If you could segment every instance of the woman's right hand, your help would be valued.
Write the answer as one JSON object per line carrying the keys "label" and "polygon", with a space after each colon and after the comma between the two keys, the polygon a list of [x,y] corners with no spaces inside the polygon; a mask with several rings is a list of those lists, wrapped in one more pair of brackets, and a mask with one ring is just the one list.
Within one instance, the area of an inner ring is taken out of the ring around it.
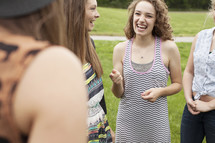
{"label": "woman's right hand", "polygon": [[113,83],[118,84],[118,85],[122,83],[123,78],[120,73],[120,72],[115,69],[113,69],[109,76]]}
{"label": "woman's right hand", "polygon": [[187,100],[187,105],[188,109],[191,114],[196,115],[200,113],[200,112],[196,110],[196,105],[192,98],[191,98]]}

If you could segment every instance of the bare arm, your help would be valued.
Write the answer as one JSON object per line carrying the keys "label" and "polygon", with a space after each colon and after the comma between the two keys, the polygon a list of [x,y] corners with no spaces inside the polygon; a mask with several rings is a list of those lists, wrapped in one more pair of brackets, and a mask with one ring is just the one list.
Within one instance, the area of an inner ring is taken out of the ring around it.
{"label": "bare arm", "polygon": [[87,136],[86,132],[87,128],[87,113],[86,98],[87,96],[84,83],[84,79],[82,73],[82,69],[80,64],[76,57],[67,50],[63,48],[51,48],[46,50],[39,54],[27,70],[23,78],[20,83],[16,93],[16,97],[14,103],[15,118],[17,122],[18,126],[23,133],[29,135],[28,143],[65,143],[72,142],[85,143],[87,140]]}
{"label": "bare arm", "polygon": [[192,97],[192,83],[194,74],[194,70],[193,55],[196,43],[197,37],[198,36],[196,36],[192,44],[190,53],[186,67],[184,71],[183,80],[184,95],[187,103],[188,109],[192,114],[195,114],[193,115],[200,113],[193,110],[195,109],[195,105],[193,100]]}
{"label": "bare arm", "polygon": [[208,112],[212,110],[215,110],[215,99],[214,99],[212,100],[211,100],[208,102],[203,101],[199,100],[194,101],[195,103],[195,109],[200,112]]}
{"label": "bare arm", "polygon": [[123,59],[125,51],[124,52],[125,48],[125,42],[119,44],[114,47],[113,58],[113,66],[114,68],[110,74],[110,77],[113,83],[112,87],[112,91],[115,96],[119,98],[123,96],[124,90],[124,83],[122,71],[123,71]]}
{"label": "bare arm", "polygon": [[167,49],[166,52],[165,56],[168,57],[170,74],[171,81],[171,85],[168,86],[163,88],[153,88],[148,90],[141,94],[142,98],[151,102],[157,101],[156,100],[157,98],[161,96],[167,96],[175,94],[181,90],[182,86],[182,78],[181,74],[180,59],[180,54],[178,49],[175,43],[171,41],[170,41],[162,46],[170,46],[165,49]]}
{"label": "bare arm", "polygon": [[168,53],[169,57],[169,68],[170,74],[171,84],[165,88],[163,88],[163,95],[161,96],[166,96],[175,94],[179,92],[182,88],[182,78],[181,71],[180,54],[178,48],[175,43],[171,41],[172,45],[172,46],[169,51]]}

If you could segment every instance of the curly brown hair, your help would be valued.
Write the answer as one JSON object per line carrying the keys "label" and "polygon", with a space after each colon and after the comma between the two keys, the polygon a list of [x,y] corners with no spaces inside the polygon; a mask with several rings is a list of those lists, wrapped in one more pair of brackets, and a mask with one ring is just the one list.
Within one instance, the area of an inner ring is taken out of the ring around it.
{"label": "curly brown hair", "polygon": [[166,4],[163,0],[133,0],[133,2],[129,5],[128,9],[129,15],[128,21],[124,29],[125,34],[128,39],[130,39],[134,37],[135,36],[135,32],[133,28],[133,19],[134,13],[136,6],[139,2],[146,1],[150,3],[154,6],[156,13],[156,18],[155,25],[153,29],[152,34],[153,36],[157,36],[164,40],[172,40],[172,33],[173,31],[169,23],[168,10],[168,8]]}

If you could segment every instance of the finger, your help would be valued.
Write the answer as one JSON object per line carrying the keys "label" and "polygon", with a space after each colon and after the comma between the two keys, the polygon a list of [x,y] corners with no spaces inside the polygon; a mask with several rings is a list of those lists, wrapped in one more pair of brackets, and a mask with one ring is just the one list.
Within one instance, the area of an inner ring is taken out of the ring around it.
{"label": "finger", "polygon": [[145,96],[147,95],[141,97],[145,100],[149,100],[153,98],[153,97],[149,95]]}
{"label": "finger", "polygon": [[114,82],[118,84],[121,83],[121,80],[117,80],[117,81]]}
{"label": "finger", "polygon": [[192,106],[188,106],[188,110],[192,115],[196,115],[200,113],[199,111],[196,111],[196,109],[191,107]]}
{"label": "finger", "polygon": [[109,74],[109,77],[116,79],[118,76],[118,75],[112,72],[112,73]]}
{"label": "finger", "polygon": [[193,108],[197,107],[196,106],[196,104],[194,101],[187,103]]}
{"label": "finger", "polygon": [[110,73],[109,76],[111,78],[115,75],[112,73]]}
{"label": "finger", "polygon": [[114,74],[118,72],[116,69],[113,69],[112,72]]}
{"label": "finger", "polygon": [[117,81],[116,81],[118,84],[122,82],[123,79],[121,75],[117,77]]}
{"label": "finger", "polygon": [[193,115],[197,115],[201,112],[197,111],[193,111],[192,109],[191,114]]}
{"label": "finger", "polygon": [[151,93],[151,89],[147,90],[144,92],[145,97],[146,96],[149,95]]}
{"label": "finger", "polygon": [[152,99],[151,99],[147,101],[150,101],[148,102],[154,103],[156,101]]}

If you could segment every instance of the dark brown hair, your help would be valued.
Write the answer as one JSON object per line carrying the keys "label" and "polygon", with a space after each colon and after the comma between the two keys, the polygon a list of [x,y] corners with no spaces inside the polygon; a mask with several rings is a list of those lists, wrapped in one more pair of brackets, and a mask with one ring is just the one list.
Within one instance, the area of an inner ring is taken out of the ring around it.
{"label": "dark brown hair", "polygon": [[124,29],[125,34],[128,39],[134,38],[135,34],[133,27],[133,17],[136,6],[139,2],[146,1],[150,3],[154,6],[156,13],[156,18],[155,25],[153,29],[152,34],[153,36],[157,36],[164,40],[172,40],[172,32],[173,32],[171,27],[169,23],[168,11],[168,7],[167,6],[163,0],[135,0],[129,5],[128,9],[129,15],[128,21]]}
{"label": "dark brown hair", "polygon": [[60,45],[67,46],[67,40],[65,34],[65,18],[63,8],[63,3],[61,0],[57,0],[43,8],[35,12],[28,15],[12,18],[4,19],[0,19],[0,25],[9,30],[11,33],[24,35],[31,36],[39,40],[46,40],[50,42],[52,44],[56,44]]}

